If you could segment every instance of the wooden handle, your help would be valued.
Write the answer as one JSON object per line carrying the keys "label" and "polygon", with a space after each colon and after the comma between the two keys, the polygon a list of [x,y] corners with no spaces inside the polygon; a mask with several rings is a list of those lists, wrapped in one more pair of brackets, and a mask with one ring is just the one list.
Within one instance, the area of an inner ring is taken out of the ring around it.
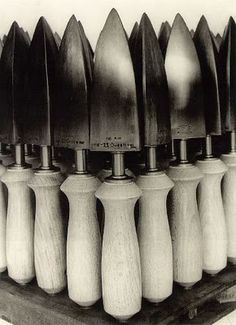
{"label": "wooden handle", "polygon": [[171,166],[168,171],[168,176],[173,180],[175,185],[171,191],[168,201],[168,213],[170,220],[170,226],[172,238],[173,252],[174,280],[186,288],[191,288],[195,283],[201,279],[202,275],[202,239],[200,221],[196,197],[196,188],[203,176],[198,168],[190,164],[185,165]]}
{"label": "wooden handle", "polygon": [[62,185],[61,190],[68,196],[70,212],[67,239],[67,276],[69,297],[78,304],[82,306],[91,306],[98,300],[101,298],[101,239],[98,221],[96,211],[96,198],[94,194],[100,183],[98,179],[91,175],[70,175]]}
{"label": "wooden handle", "polygon": [[[7,192],[5,188],[5,184],[0,181],[0,273],[5,271],[7,267],[6,252],[6,227],[7,207]],[[6,171],[6,167],[0,164],[0,177],[4,176],[3,175]]]}
{"label": "wooden handle", "polygon": [[214,275],[226,267],[227,261],[227,238],[225,218],[221,192],[221,181],[223,176],[227,169],[226,165],[219,159],[213,159],[209,160],[200,160],[196,162],[196,166],[200,169],[204,176],[200,182],[198,189],[198,205],[202,231],[203,245],[203,270],[207,273]]}
{"label": "wooden handle", "polygon": [[222,184],[222,190],[223,202],[225,214],[226,225],[227,231],[228,247],[227,251],[228,261],[236,265],[236,154],[231,153],[229,154],[222,154],[221,158],[228,168],[228,169],[224,176]]}
{"label": "wooden handle", "polygon": [[139,212],[138,233],[140,252],[141,263],[142,285],[143,297],[147,299],[151,302],[157,303],[162,301],[172,293],[173,279],[172,246],[168,221],[166,204],[167,194],[174,184],[163,172],[158,172],[139,176],[136,183],[142,191],[142,195],[139,201]]}
{"label": "wooden handle", "polygon": [[34,240],[34,198],[32,190],[27,185],[28,181],[33,177],[33,171],[29,168],[25,169],[11,168],[2,176],[2,180],[6,185],[8,189],[8,204],[7,215],[6,238],[6,250],[8,275],[18,283],[23,285],[31,281],[35,277],[33,244]]}
{"label": "wooden handle", "polygon": [[134,220],[134,207],[135,203],[141,194],[140,190],[134,182],[126,182],[119,181],[109,182],[105,181],[96,192],[96,196],[101,200],[105,210],[105,224],[103,237],[102,256],[102,286],[103,302],[105,311],[114,317],[122,321],[126,320],[131,317],[139,311],[141,307],[141,281],[140,260],[138,243]]}
{"label": "wooden handle", "polygon": [[66,264],[66,258],[65,253],[66,249],[65,244],[65,231],[63,223],[62,202],[62,192],[60,192],[60,186],[64,178],[60,172],[42,172],[38,171],[28,184],[34,191],[36,199],[35,230],[34,246],[35,258],[35,264],[36,276],[39,287],[50,294],[55,294],[63,290],[66,284],[66,278],[65,274]]}

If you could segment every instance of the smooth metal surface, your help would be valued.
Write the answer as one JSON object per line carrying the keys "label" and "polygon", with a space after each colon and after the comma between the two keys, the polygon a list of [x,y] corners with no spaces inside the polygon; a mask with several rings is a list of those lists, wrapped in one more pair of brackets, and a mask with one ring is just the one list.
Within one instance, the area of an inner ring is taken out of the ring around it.
{"label": "smooth metal surface", "polygon": [[89,149],[89,121],[88,106],[89,84],[87,73],[86,58],[84,54],[84,48],[81,36],[81,31],[74,15],[72,16],[68,23],[62,39],[57,63],[57,104],[54,113],[54,140],[55,146],[74,149]]}
{"label": "smooth metal surface", "polygon": [[209,28],[208,24],[204,16],[202,16],[197,26],[193,39],[195,44],[199,59],[202,73],[203,88],[204,98],[204,106],[206,129],[206,133],[210,135],[221,135],[221,114],[220,105],[219,82],[219,77],[220,73],[219,69],[218,54],[216,49],[213,44],[211,32]]}
{"label": "smooth metal surface", "polygon": [[226,131],[232,131],[236,130],[236,93],[235,89],[236,81],[236,25],[234,19],[230,17],[227,27],[224,33],[219,55],[221,66],[221,75],[220,73],[221,81],[221,86],[220,84],[221,92],[221,105],[223,121],[223,125]]}
{"label": "smooth metal surface", "polygon": [[41,164],[40,169],[45,170],[50,170],[52,167],[52,158],[51,147],[49,146],[41,146],[40,148],[40,152]]}
{"label": "smooth metal surface", "polygon": [[20,166],[24,165],[25,161],[24,149],[24,145],[22,144],[16,144],[15,147],[15,164]]}
{"label": "smooth metal surface", "polygon": [[117,179],[126,177],[125,176],[125,170],[124,157],[124,153],[122,152],[112,152],[112,178]]}
{"label": "smooth metal surface", "polygon": [[232,131],[231,134],[231,153],[235,153],[236,151],[236,131]]}
{"label": "smooth metal surface", "polygon": [[190,33],[182,17],[178,14],[175,18],[172,28],[166,52],[165,65],[168,83],[170,102],[172,139],[179,139],[198,138],[206,136],[205,128],[203,95],[202,78],[201,70],[197,52]]}
{"label": "smooth metal surface", "polygon": [[158,39],[160,47],[161,50],[164,58],[165,58],[166,52],[167,47],[171,31],[171,27],[167,21],[163,23],[162,24],[159,32]]}
{"label": "smooth metal surface", "polygon": [[169,104],[168,87],[163,58],[155,32],[151,23],[147,15],[143,14],[136,39],[134,61],[135,73],[136,77],[137,93],[139,113],[140,130],[142,141],[145,146],[156,146],[169,143],[171,140],[171,132],[170,119]]}
{"label": "smooth metal surface", "polygon": [[95,55],[93,86],[91,96],[90,117],[91,115],[90,126],[90,149],[94,151],[102,151],[119,152],[136,151],[140,150],[140,140],[135,80],[133,66],[127,39],[122,23],[117,12],[114,8],[110,13],[98,40]]}
{"label": "smooth metal surface", "polygon": [[87,174],[87,167],[86,150],[81,149],[83,150],[75,150],[75,173],[78,174]]}
{"label": "smooth metal surface", "polygon": [[26,117],[25,110],[26,105],[25,100],[25,80],[27,68],[29,51],[29,45],[24,33],[15,21],[11,26],[11,27],[6,39],[0,61],[0,101],[1,105],[0,120],[0,142],[15,144],[22,142],[23,128],[24,121]]}
{"label": "smooth metal surface", "polygon": [[24,116],[25,120],[24,127],[24,143],[32,143],[32,144],[48,146],[53,144],[53,136],[52,121],[54,120],[53,113],[55,109],[56,81],[56,62],[58,53],[58,49],[52,32],[45,19],[41,17],[36,27],[31,44],[30,49],[29,58],[27,62],[27,66],[29,73],[28,77],[29,81],[27,88],[28,94],[28,99],[27,112]]}
{"label": "smooth metal surface", "polygon": [[205,152],[206,156],[204,157],[208,158],[212,158],[213,157],[212,150],[212,139],[211,135],[207,135],[205,140],[206,150],[206,154]]}
{"label": "smooth metal surface", "polygon": [[157,171],[157,159],[156,152],[157,148],[155,147],[147,147],[146,150],[147,150],[146,163],[146,168],[147,172],[156,171]]}
{"label": "smooth metal surface", "polygon": [[187,141],[185,140],[180,140],[180,164],[184,164],[188,163],[187,154]]}
{"label": "smooth metal surface", "polygon": [[32,148],[32,145],[30,144],[25,144],[24,147],[25,156],[29,156],[32,155],[32,150],[33,152]]}

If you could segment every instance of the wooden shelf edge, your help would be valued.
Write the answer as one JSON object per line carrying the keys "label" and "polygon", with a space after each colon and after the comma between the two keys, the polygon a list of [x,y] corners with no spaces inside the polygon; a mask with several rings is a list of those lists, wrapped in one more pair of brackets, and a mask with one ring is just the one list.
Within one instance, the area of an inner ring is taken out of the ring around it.
{"label": "wooden shelf edge", "polygon": [[[104,312],[101,301],[89,309],[84,309],[72,302],[67,296],[67,292],[63,292],[55,296],[49,296],[37,287],[36,280],[26,286],[19,286],[4,273],[0,278],[0,317],[11,322],[15,325],[39,325],[43,324],[52,325],[59,325],[102,324],[114,324],[118,322]],[[142,310],[129,321],[130,324],[169,324],[183,316],[199,308],[208,302],[215,300],[217,295],[236,284],[236,268],[232,267],[228,267],[215,277],[211,277],[204,275],[203,279],[190,290],[187,291],[176,285],[174,287],[173,295],[159,305],[153,305],[143,300]]]}

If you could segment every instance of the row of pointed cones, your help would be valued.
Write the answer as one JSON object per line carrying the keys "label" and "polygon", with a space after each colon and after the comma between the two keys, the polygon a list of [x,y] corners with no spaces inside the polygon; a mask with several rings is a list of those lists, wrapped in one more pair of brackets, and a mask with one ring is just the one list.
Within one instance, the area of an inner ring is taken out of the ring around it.
{"label": "row of pointed cones", "polygon": [[[138,104],[144,107],[143,88],[142,81],[144,77],[142,69],[143,65],[148,63],[149,59],[154,61],[152,68],[146,65],[146,74],[151,76],[149,81],[157,88],[156,97],[149,100],[154,100],[157,107],[156,130],[151,129],[152,123],[147,134],[148,113],[144,112],[147,108],[140,108],[139,125],[143,134],[142,143],[149,146],[169,143],[170,139],[168,119],[168,85],[169,89],[170,102],[175,102],[174,106],[185,105],[181,101],[186,94],[180,91],[178,96],[171,89],[171,82],[177,83],[171,79],[175,68],[179,84],[184,83],[185,76],[180,80],[182,73],[172,60],[175,60],[175,52],[181,55],[185,52],[196,52],[190,48],[196,46],[197,53],[203,73],[203,89],[207,89],[210,81],[214,89],[207,91],[204,97],[205,105],[205,118],[207,134],[220,135],[223,130],[231,131],[234,127],[232,122],[234,113],[230,114],[233,109],[228,109],[226,105],[230,106],[226,93],[227,80],[220,80],[221,74],[228,64],[224,60],[235,29],[235,23],[231,17],[222,40],[219,34],[215,37],[209,28],[206,19],[202,17],[193,36],[193,42],[190,41],[190,33],[181,16],[177,15],[171,28],[168,22],[162,23],[158,39],[149,19],[145,13],[141,20],[140,24],[136,23],[128,40],[131,57],[133,61],[137,90]],[[3,54],[1,59],[0,70],[2,77],[7,71],[9,54],[12,50],[12,44],[17,34],[25,40],[25,48],[30,47],[29,53],[31,57],[28,62],[26,51],[22,50],[20,56],[21,76],[28,67],[34,71],[36,57],[43,57],[43,50],[40,46],[40,38],[43,34],[46,38],[47,50],[52,59],[58,62],[61,70],[55,79],[55,62],[51,62],[48,77],[51,88],[49,97],[53,97],[53,89],[57,92],[58,102],[65,105],[68,98],[73,96],[72,102],[79,103],[80,120],[84,119],[84,125],[88,125],[88,109],[90,90],[97,87],[96,78],[96,64],[94,70],[94,53],[81,24],[73,15],[68,24],[62,40],[57,33],[53,34],[49,26],[44,18],[40,18],[30,46],[29,35],[14,22],[8,35],[4,41]],[[27,125],[26,131],[21,133],[21,129],[18,125],[24,123],[19,121],[16,125],[17,131],[13,132],[15,139],[11,136],[10,127],[4,135],[0,134],[0,141],[7,143],[16,143],[22,139],[24,143],[52,144],[53,140],[47,139],[43,133],[40,142],[38,135],[34,134],[35,125]],[[101,45],[101,39],[107,30],[106,45],[110,37],[112,49],[115,41],[119,42],[119,28],[125,32],[117,13],[113,8],[98,41]],[[195,84],[195,95],[190,99],[192,119],[198,132],[192,132],[192,138],[204,137],[206,133],[203,125],[199,128],[203,118],[197,123],[195,110],[196,108],[200,117],[202,113],[202,101],[195,98],[202,98],[202,88],[198,92]],[[59,126],[55,128],[55,146],[74,148],[76,143],[64,143],[60,140],[68,131],[64,123],[65,113],[59,113],[64,110],[61,104],[59,109],[55,110],[55,119]],[[40,102],[43,96],[38,91],[40,85],[35,78],[37,74],[33,71],[29,88],[31,98],[34,93],[34,99],[28,101],[32,107],[40,107],[34,103]],[[83,120],[80,124],[81,132],[77,131],[78,138],[82,134],[81,146],[84,150],[89,148],[89,136],[83,128]],[[175,115],[170,108],[171,114],[172,138],[183,138],[175,128]],[[102,57],[101,62],[107,66],[108,56],[114,55],[118,48],[114,47],[114,53],[106,53],[101,49]],[[66,73],[71,73],[77,86],[71,84],[71,89],[67,93],[68,81],[65,77]],[[91,96],[92,107],[95,111],[99,109],[96,96]],[[95,60],[99,66],[99,46],[96,47]],[[30,115],[33,109],[27,109],[22,115]],[[3,118],[1,126],[4,130],[7,120]],[[152,139],[155,130],[160,138]],[[55,88],[56,80],[63,92]],[[158,130],[158,118],[161,126],[165,131]],[[206,60],[212,66],[206,71]],[[141,145],[137,142],[134,148],[139,149]],[[197,71],[198,59],[194,58]],[[1,102],[4,102],[4,94],[1,94]],[[38,113],[37,124],[42,116]],[[214,118],[210,117],[208,113],[215,114]],[[4,82],[0,89],[6,89]],[[187,74],[198,72],[189,70]],[[68,118],[72,117],[68,108]],[[90,147],[95,150],[95,146],[90,143]],[[69,56],[70,63],[65,63]],[[123,72],[122,78],[128,77]],[[74,125],[75,136],[76,138],[76,125]],[[144,50],[140,42],[144,42]],[[92,122],[92,138],[93,136],[93,120]],[[53,114],[50,120],[54,122]],[[180,103],[176,103],[179,96]],[[146,63],[143,61],[146,54]],[[234,100],[233,93],[230,97]],[[75,113],[75,108],[70,112]],[[172,36],[173,42],[169,42]],[[71,128],[70,122],[67,128]],[[197,78],[195,73],[193,79]],[[152,104],[147,102],[147,106]],[[156,104],[159,100],[160,105]]]}

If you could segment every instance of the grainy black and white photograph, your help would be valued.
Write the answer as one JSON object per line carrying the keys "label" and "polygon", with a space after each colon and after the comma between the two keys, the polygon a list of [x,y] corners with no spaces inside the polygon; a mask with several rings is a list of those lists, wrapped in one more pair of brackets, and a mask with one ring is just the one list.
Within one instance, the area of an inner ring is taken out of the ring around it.
{"label": "grainy black and white photograph", "polygon": [[151,325],[236,325],[236,0],[230,0],[38,0],[0,0],[0,325],[111,325],[116,324]]}

